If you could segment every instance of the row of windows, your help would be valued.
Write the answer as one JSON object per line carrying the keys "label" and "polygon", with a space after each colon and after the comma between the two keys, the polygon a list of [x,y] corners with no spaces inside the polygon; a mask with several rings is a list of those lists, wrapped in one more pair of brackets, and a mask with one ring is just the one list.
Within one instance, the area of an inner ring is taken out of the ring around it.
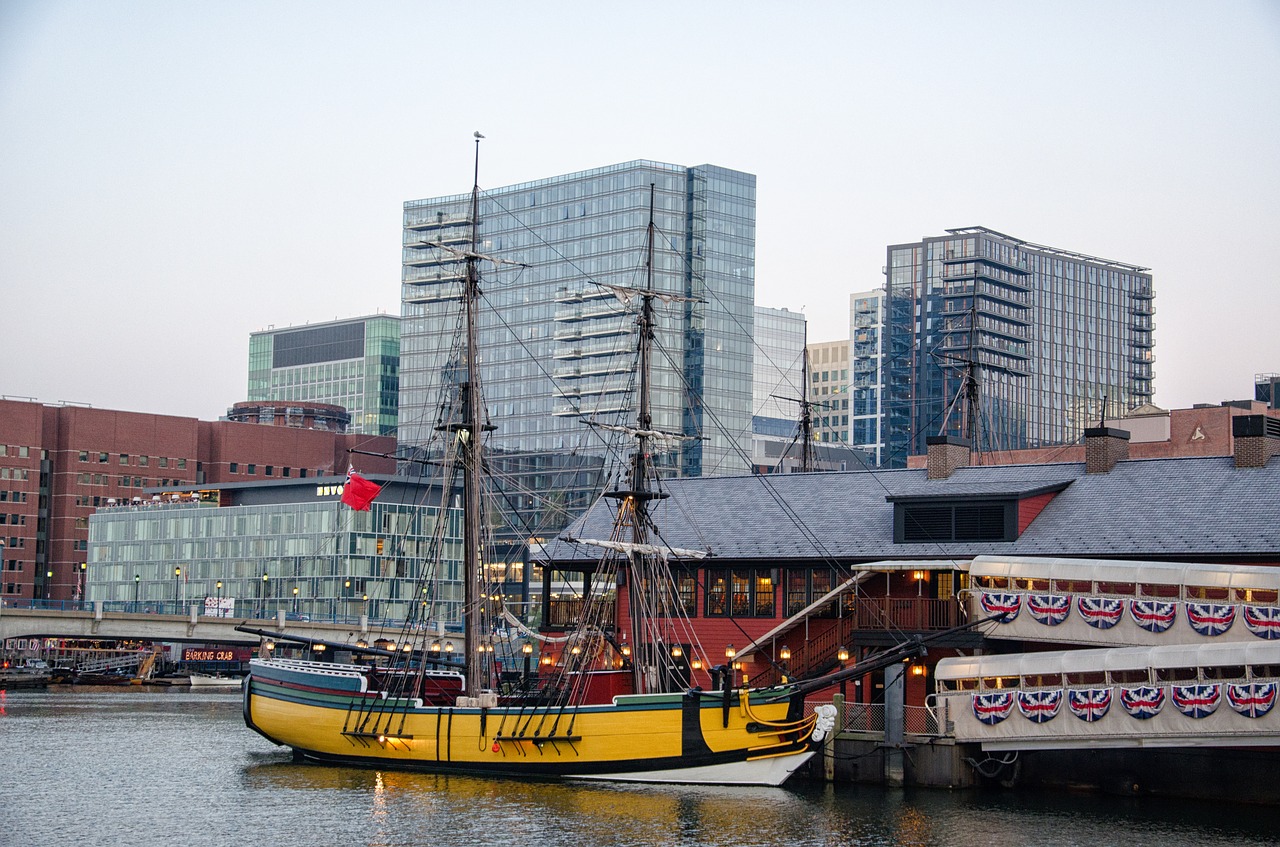
{"label": "row of windows", "polygon": [[[76,478],[79,485],[88,485],[105,486],[110,484],[113,478],[106,474],[79,473]],[[152,487],[153,480],[141,477],[123,475],[118,478],[117,482],[120,487],[126,487],[143,488]],[[185,486],[190,484],[185,480],[164,478],[153,482],[162,487],[177,486]],[[76,505],[89,505],[87,502],[88,496],[77,499]],[[93,505],[101,505],[100,498],[95,497]]]}
{"label": "row of windows", "polygon": [[1280,597],[1280,592],[1270,588],[1188,585],[1153,583],[1012,577],[982,575],[974,578],[974,584],[985,589],[1009,589],[1023,591],[1050,592],[1098,596],[1145,597],[1169,600],[1175,599],[1216,600],[1245,603],[1275,604]]}
{"label": "row of windows", "polygon": [[28,493],[22,491],[0,490],[0,502],[14,502],[19,503],[28,502]]}
{"label": "row of windows", "polygon": [[[246,463],[243,473],[247,475],[259,475],[257,463]],[[261,476],[276,477],[276,468],[272,465],[264,465]],[[228,469],[229,474],[238,474],[242,473],[239,462],[229,462]],[[280,475],[283,478],[292,478],[294,469],[290,467],[282,467]],[[308,478],[310,469],[301,468],[296,470],[299,478]],[[315,476],[324,476],[326,473],[324,469],[314,469]]]}
{"label": "row of windows", "polygon": [[29,480],[29,470],[24,468],[16,468],[2,467],[0,470],[0,479],[8,479],[24,481]]}
{"label": "row of windows", "polygon": [[[123,466],[134,465],[141,467],[149,467],[153,457],[142,455],[132,456],[126,453],[118,453],[118,463]],[[109,452],[93,452],[81,449],[78,454],[79,461],[83,463],[93,461],[95,456],[97,463],[108,463],[110,456]],[[173,467],[180,469],[186,469],[188,460],[186,458],[154,457],[158,467],[164,468]]]}
{"label": "row of windows", "polygon": [[[705,587],[703,599],[703,614],[707,617],[776,617],[779,580],[778,570],[767,568],[741,568],[737,569],[708,569],[705,573]],[[830,592],[834,583],[834,572],[828,569],[809,571],[792,571],[787,576],[785,600],[788,615],[794,614]],[[698,611],[696,574],[689,572],[673,574],[676,606],[687,616],[696,616]]]}
{"label": "row of windows", "polygon": [[19,458],[29,458],[30,449],[26,446],[16,445],[0,445],[0,456],[13,456]]}

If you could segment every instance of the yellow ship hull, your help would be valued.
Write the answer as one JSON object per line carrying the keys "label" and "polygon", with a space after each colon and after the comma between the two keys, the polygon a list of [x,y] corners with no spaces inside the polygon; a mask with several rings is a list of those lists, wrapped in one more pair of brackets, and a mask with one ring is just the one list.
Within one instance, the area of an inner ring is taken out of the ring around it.
{"label": "yellow ship hull", "polygon": [[779,785],[813,755],[815,716],[795,716],[788,689],[752,696],[747,691],[622,696],[605,705],[565,706],[532,705],[434,706],[369,690],[359,667],[282,660],[254,661],[244,692],[245,723],[271,741],[292,748],[297,756],[316,761],[443,772],[630,781]]}

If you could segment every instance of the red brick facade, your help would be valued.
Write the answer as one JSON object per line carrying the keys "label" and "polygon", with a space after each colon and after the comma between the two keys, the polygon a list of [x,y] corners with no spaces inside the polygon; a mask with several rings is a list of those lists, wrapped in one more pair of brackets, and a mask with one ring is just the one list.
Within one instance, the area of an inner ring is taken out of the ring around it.
{"label": "red brick facade", "polygon": [[0,554],[0,598],[66,600],[77,597],[87,548],[89,514],[112,498],[119,502],[151,498],[155,489],[188,493],[205,484],[345,474],[349,464],[366,473],[393,473],[395,460],[347,453],[350,448],[394,454],[395,438],[192,418],[5,400],[0,402],[0,536],[5,546]]}

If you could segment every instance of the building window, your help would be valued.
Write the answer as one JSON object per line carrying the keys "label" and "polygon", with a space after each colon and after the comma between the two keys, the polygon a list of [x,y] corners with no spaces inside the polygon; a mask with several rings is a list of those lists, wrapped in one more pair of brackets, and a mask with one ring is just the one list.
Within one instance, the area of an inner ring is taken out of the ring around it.
{"label": "building window", "polygon": [[89,462],[89,455],[88,451],[81,450],[83,451],[79,451],[79,462]]}
{"label": "building window", "polygon": [[229,473],[235,474],[239,472],[238,469],[238,462],[231,462],[229,465]]}
{"label": "building window", "polygon": [[712,569],[707,571],[707,586],[706,615],[710,617],[721,616],[744,617],[774,617],[776,609],[775,605],[774,578],[772,569],[759,569],[746,568],[731,570]]}
{"label": "building window", "polygon": [[691,617],[696,616],[697,611],[696,602],[696,577],[693,573],[679,572],[674,575],[679,603],[685,615]]}
{"label": "building window", "polygon": [[251,463],[247,465],[247,469],[246,473],[249,475],[256,475],[256,464]]}
{"label": "building window", "polygon": [[129,454],[120,453],[119,456],[119,464],[123,466],[129,464]]}

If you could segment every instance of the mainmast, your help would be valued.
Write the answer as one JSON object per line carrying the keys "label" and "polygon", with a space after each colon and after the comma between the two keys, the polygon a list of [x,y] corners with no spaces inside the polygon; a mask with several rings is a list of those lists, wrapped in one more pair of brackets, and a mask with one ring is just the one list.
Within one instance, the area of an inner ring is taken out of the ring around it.
{"label": "mainmast", "polygon": [[465,354],[466,382],[461,385],[463,420],[457,431],[461,452],[464,480],[464,602],[463,609],[464,659],[467,696],[475,696],[488,678],[478,651],[481,645],[481,606],[486,597],[482,573],[481,526],[484,516],[481,507],[481,452],[483,409],[479,380],[477,337],[479,289],[478,253],[479,235],[479,207],[478,162],[481,134],[476,132],[475,174],[471,202],[471,246],[465,257],[465,272],[463,296],[466,335]]}

